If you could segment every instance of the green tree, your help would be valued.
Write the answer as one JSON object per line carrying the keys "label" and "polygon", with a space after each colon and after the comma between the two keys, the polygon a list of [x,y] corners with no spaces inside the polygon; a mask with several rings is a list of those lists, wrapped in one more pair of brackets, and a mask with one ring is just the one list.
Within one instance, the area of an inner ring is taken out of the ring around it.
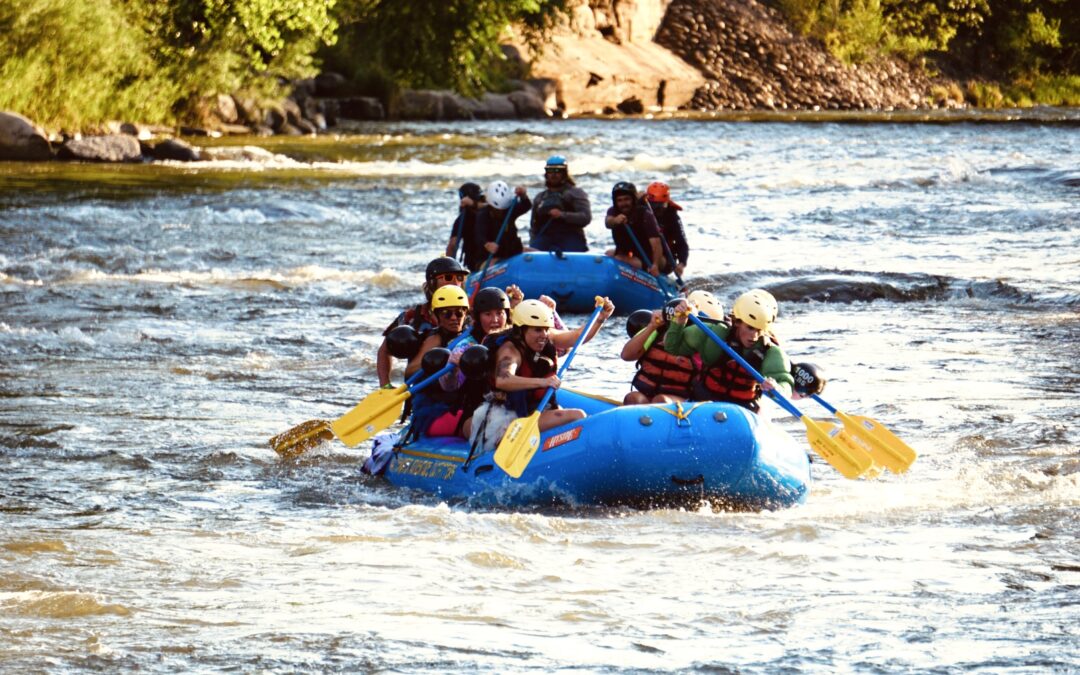
{"label": "green tree", "polygon": [[505,31],[513,24],[522,27],[526,37],[537,46],[545,33],[565,10],[566,0],[343,0],[335,13],[341,25],[341,42],[329,58],[358,78],[373,70],[385,72],[397,85],[411,87],[448,87],[467,94],[476,94],[498,85],[504,58],[499,46]]}

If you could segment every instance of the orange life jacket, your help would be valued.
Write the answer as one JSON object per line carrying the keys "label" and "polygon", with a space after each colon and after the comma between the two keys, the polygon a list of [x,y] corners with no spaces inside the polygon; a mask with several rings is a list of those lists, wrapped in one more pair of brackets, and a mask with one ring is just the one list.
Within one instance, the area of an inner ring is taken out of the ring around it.
{"label": "orange life jacket", "polygon": [[[705,367],[694,387],[694,399],[736,403],[756,412],[760,409],[758,402],[762,391],[757,381],[733,359],[725,355],[713,364]],[[756,370],[760,372],[767,349],[775,343],[767,335],[745,353],[738,344],[728,340],[729,346],[742,353],[743,358]]]}
{"label": "orange life jacket", "polygon": [[633,387],[650,398],[658,395],[665,394],[686,398],[691,398],[693,381],[696,373],[692,358],[670,354],[660,345],[653,343],[638,361],[638,370],[631,383]]}

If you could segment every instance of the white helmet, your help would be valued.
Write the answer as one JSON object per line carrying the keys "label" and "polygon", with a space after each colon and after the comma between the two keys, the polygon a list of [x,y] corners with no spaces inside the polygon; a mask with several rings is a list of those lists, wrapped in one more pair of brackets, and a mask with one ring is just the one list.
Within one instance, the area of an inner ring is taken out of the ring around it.
{"label": "white helmet", "polygon": [[704,315],[713,320],[720,321],[724,321],[724,313],[722,303],[710,292],[703,290],[695,290],[688,295],[687,301],[695,307],[699,313]]}
{"label": "white helmet", "polygon": [[514,192],[505,181],[497,180],[489,184],[485,192],[485,196],[488,204],[499,210],[504,210],[509,209],[513,202],[514,196]]}

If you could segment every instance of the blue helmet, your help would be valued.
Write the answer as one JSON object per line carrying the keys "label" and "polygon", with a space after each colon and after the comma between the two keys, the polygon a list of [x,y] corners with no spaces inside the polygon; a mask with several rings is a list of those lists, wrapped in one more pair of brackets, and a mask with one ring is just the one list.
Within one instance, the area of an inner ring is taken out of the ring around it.
{"label": "blue helmet", "polygon": [[559,170],[566,171],[568,168],[565,157],[558,155],[553,155],[546,160],[545,170]]}

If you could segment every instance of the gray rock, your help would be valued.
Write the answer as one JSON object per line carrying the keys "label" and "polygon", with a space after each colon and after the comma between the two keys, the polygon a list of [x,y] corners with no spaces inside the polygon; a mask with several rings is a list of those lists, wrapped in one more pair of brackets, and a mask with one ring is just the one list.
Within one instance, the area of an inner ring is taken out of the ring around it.
{"label": "gray rock", "polygon": [[452,92],[448,92],[444,94],[442,102],[442,119],[451,120],[470,120],[474,119],[476,109],[478,104],[474,100],[466,98]]}
{"label": "gray rock", "polygon": [[0,160],[43,161],[52,158],[51,147],[44,132],[25,117],[17,113],[11,112],[0,112]]}
{"label": "gray rock", "polygon": [[295,125],[302,133],[309,135],[316,135],[318,130],[315,125],[310,121],[306,119],[298,119]]}
{"label": "gray rock", "polygon": [[255,100],[251,98],[234,98],[239,119],[243,123],[250,126],[262,123],[264,118],[261,110]]}
{"label": "gray rock", "polygon": [[341,74],[334,72],[325,72],[318,75],[314,80],[315,88],[315,96],[327,98],[336,98],[349,96],[352,92],[348,80]]}
{"label": "gray rock", "polygon": [[291,98],[285,98],[281,104],[286,116],[288,123],[298,127],[297,123],[304,117],[302,111],[297,101]]}
{"label": "gray rock", "polygon": [[231,95],[225,94],[219,94],[214,101],[213,114],[222,122],[228,124],[232,124],[237,122],[239,118],[236,102]]}
{"label": "gray rock", "polygon": [[160,142],[151,148],[149,155],[153,158],[158,160],[189,161],[198,161],[200,158],[200,151],[182,140],[170,138]]}
{"label": "gray rock", "polygon": [[401,95],[396,108],[396,116],[403,120],[438,120],[443,118],[443,100],[446,92],[425,90],[406,90]]}
{"label": "gray rock", "polygon": [[140,161],[142,157],[139,140],[129,135],[115,134],[104,136],[97,136],[70,140],[64,143],[58,153],[58,158],[85,161],[112,162],[131,162]]}
{"label": "gray rock", "polygon": [[512,92],[508,97],[515,109],[517,117],[522,118],[544,118],[547,114],[547,109],[543,100],[535,92],[530,89]]}
{"label": "gray rock", "polygon": [[327,111],[329,122],[330,115],[335,113],[334,118],[362,120],[380,120],[385,118],[385,112],[381,103],[378,99],[371,97],[355,97],[333,101],[328,99],[324,105]]}
{"label": "gray rock", "polygon": [[517,113],[515,106],[507,96],[495,94],[489,92],[484,94],[480,100],[479,105],[476,109],[474,114],[479,119],[511,119],[516,117]]}

